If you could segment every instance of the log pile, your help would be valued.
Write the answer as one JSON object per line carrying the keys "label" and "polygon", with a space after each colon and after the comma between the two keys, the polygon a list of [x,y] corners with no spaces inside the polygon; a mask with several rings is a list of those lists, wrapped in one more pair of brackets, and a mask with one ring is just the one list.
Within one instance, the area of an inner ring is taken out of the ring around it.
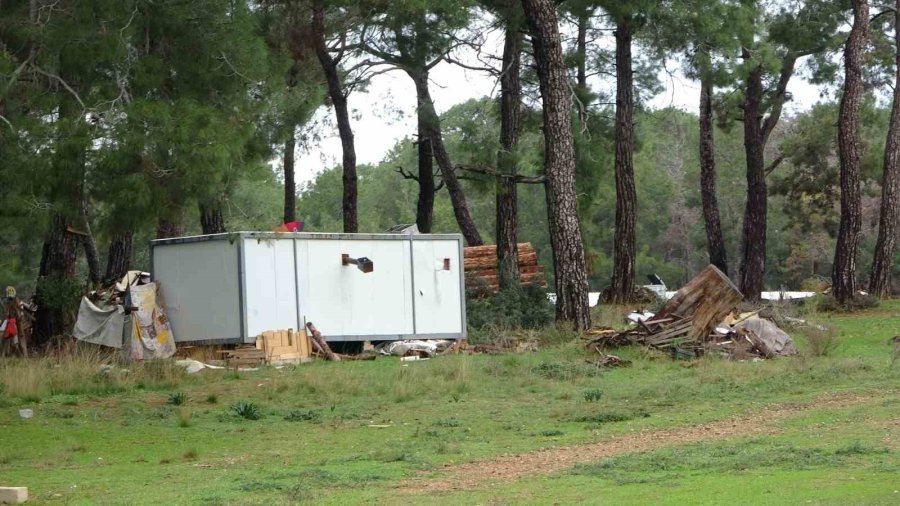
{"label": "log pile", "polygon": [[[478,289],[496,292],[499,288],[499,276],[497,268],[497,258],[496,245],[464,247],[464,266],[466,287],[470,289]],[[538,265],[537,255],[531,243],[518,243],[518,264],[520,275],[520,282],[523,286],[528,285],[547,286],[542,267]]]}

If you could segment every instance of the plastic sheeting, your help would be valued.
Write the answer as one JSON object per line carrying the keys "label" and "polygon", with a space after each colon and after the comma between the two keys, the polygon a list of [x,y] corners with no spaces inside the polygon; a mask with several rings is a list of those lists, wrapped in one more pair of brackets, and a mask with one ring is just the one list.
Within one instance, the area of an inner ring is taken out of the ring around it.
{"label": "plastic sheeting", "polygon": [[85,342],[120,349],[123,345],[123,334],[126,317],[122,306],[116,305],[109,306],[105,305],[96,305],[86,297],[83,297],[79,308],[78,317],[73,332],[75,338]]}

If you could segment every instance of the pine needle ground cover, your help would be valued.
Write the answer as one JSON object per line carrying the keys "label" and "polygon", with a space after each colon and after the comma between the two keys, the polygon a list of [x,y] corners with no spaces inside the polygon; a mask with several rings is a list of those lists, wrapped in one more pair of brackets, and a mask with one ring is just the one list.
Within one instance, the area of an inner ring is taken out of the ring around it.
{"label": "pine needle ground cover", "polygon": [[[370,362],[320,363],[246,373],[206,370],[190,377],[167,365],[147,365],[102,372],[89,357],[65,361],[0,362],[0,481],[9,486],[27,486],[35,503],[172,504],[429,503],[790,504],[810,501],[817,504],[896,504],[900,499],[900,365],[892,365],[890,338],[898,332],[900,303],[889,303],[863,313],[815,315],[816,321],[837,329],[838,343],[826,357],[810,354],[804,336],[797,335],[800,357],[758,362],[728,362],[712,358],[686,362],[632,348],[614,352],[634,362],[631,368],[601,370],[586,363],[587,353],[576,343],[559,344],[530,354],[453,356],[406,364],[387,357]],[[20,419],[18,409],[33,409],[34,418]]]}

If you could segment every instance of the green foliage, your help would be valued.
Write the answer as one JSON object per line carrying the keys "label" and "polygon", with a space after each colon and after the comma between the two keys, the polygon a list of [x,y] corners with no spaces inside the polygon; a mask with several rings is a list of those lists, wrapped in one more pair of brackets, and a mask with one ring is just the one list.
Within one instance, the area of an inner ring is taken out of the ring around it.
{"label": "green foliage", "polygon": [[243,401],[239,401],[233,404],[232,403],[230,410],[233,415],[248,420],[259,420],[262,416],[260,410],[256,404]]}
{"label": "green foliage", "polygon": [[292,410],[283,418],[287,421],[296,422],[318,422],[321,418],[321,414],[319,411],[307,409],[301,410]]}
{"label": "green foliage", "polygon": [[879,298],[871,295],[866,295],[858,294],[847,300],[842,304],[837,301],[832,295],[823,296],[818,299],[817,310],[824,312],[853,312],[878,307],[881,302]]}
{"label": "green foliage", "polygon": [[466,310],[468,327],[475,329],[483,329],[487,327],[498,329],[538,329],[549,325],[553,317],[553,305],[549,302],[543,289],[533,286],[528,286],[518,289],[505,290],[495,294],[479,294],[467,292]]}
{"label": "green foliage", "polygon": [[587,389],[582,392],[585,402],[595,402],[600,400],[603,394],[601,389],[591,388],[593,389]]}
{"label": "green foliage", "polygon": [[168,404],[176,406],[180,406],[186,403],[187,399],[187,395],[183,392],[174,392],[169,394],[167,401]]}

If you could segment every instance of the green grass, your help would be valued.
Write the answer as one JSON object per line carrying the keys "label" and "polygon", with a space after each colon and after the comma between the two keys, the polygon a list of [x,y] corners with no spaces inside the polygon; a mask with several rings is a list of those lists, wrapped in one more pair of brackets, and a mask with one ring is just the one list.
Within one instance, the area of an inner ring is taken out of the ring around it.
{"label": "green grass", "polygon": [[[0,471],[4,484],[29,487],[33,501],[118,504],[145,503],[268,504],[381,502],[386,503],[531,503],[690,504],[897,503],[900,439],[900,366],[891,367],[889,338],[896,334],[900,305],[894,301],[860,314],[812,314],[808,317],[838,330],[838,345],[828,357],[811,356],[803,336],[796,336],[802,356],[763,362],[731,363],[712,358],[680,363],[639,349],[619,349],[615,353],[634,362],[633,367],[601,371],[585,363],[587,356],[576,343],[559,344],[535,353],[499,356],[449,356],[406,365],[388,357],[369,362],[317,363],[245,373],[209,370],[188,377],[167,364],[128,365],[103,374],[89,358],[0,361]],[[863,406],[813,409],[775,422],[779,432],[773,436],[714,440],[610,458],[550,475],[543,475],[480,490],[411,495],[396,488],[399,481],[425,473],[439,476],[438,467],[505,454],[610,439],[640,430],[681,426],[736,416],[774,403],[804,403],[833,393],[863,395]],[[241,403],[256,405],[260,420],[245,420],[231,408]],[[169,402],[171,392],[184,392],[185,406]],[[18,417],[18,409],[33,408],[35,417],[27,421]]]}

